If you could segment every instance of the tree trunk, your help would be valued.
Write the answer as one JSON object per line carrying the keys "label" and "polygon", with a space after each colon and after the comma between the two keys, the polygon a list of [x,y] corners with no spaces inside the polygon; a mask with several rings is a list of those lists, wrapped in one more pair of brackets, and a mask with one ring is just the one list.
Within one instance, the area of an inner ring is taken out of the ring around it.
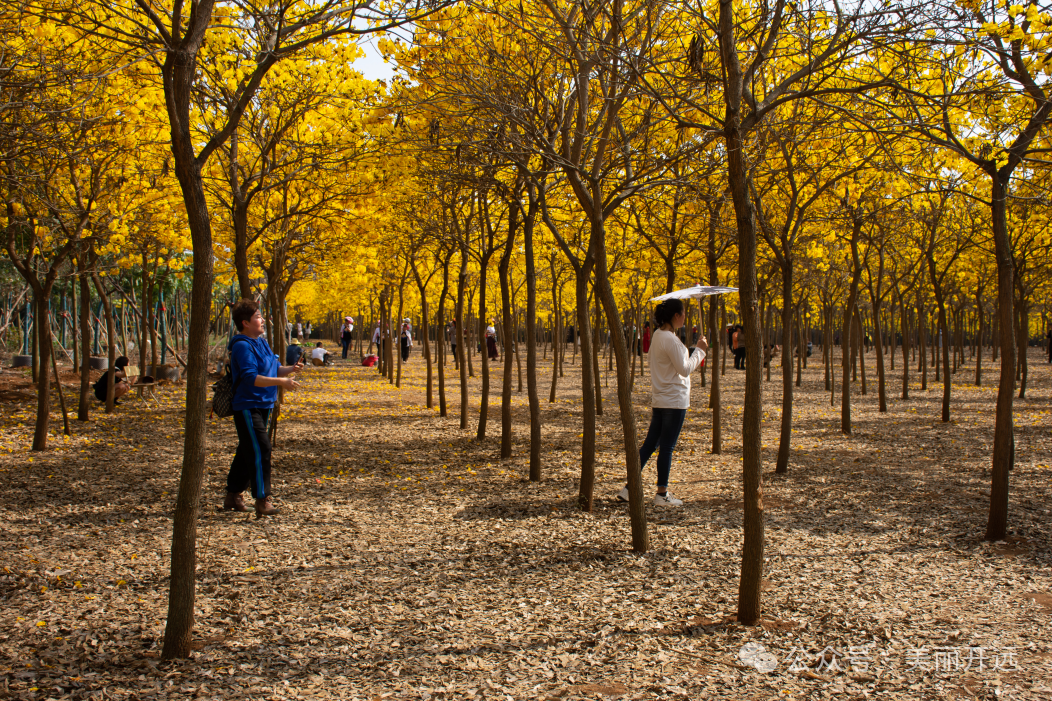
{"label": "tree trunk", "polygon": [[728,161],[728,179],[735,211],[738,236],[739,268],[739,299],[746,329],[747,349],[742,435],[743,451],[743,542],[737,618],[743,625],[756,625],[761,615],[761,588],[764,559],[764,513],[761,462],[761,422],[762,412],[761,375],[763,370],[761,323],[757,306],[756,240],[755,215],[750,198],[748,167],[745,162],[745,144],[740,124],[743,87],[743,77],[737,54],[733,3],[721,2],[719,6],[719,30],[717,34],[725,73],[725,103],[724,136]]}
{"label": "tree trunk", "polygon": [[1013,395],[1013,368],[1015,364],[1014,336],[1011,332],[1013,322],[1014,264],[1006,217],[1007,175],[1003,181],[999,172],[992,176],[992,218],[998,278],[998,323],[1001,330],[1000,347],[1002,358],[996,410],[992,467],[990,508],[985,539],[989,541],[1003,540],[1007,534],[1007,526],[1009,491],[1009,474],[1014,461]]}
{"label": "tree trunk", "polygon": [[487,313],[488,276],[487,272],[489,256],[484,254],[480,267],[478,291],[479,295],[478,320],[476,327],[479,346],[481,350],[480,354],[481,368],[481,394],[479,420],[476,436],[476,440],[480,442],[485,439],[487,426],[490,390],[489,357],[486,335]]}
{"label": "tree trunk", "polygon": [[873,299],[873,321],[875,344],[877,377],[878,389],[878,413],[887,413],[884,352],[883,329],[880,320],[880,299]]}
{"label": "tree trunk", "polygon": [[[553,359],[552,379],[549,396],[549,403],[554,403],[556,399],[557,385],[559,376],[561,375],[560,350],[564,345],[561,343],[563,331],[561,321],[560,295],[557,291],[553,281],[552,294],[552,302],[555,309],[554,318],[552,329]],[[555,280],[554,262],[552,262],[552,279]],[[550,260],[554,261],[554,257]]]}
{"label": "tree trunk", "polygon": [[977,318],[978,325],[975,346],[979,347],[975,355],[976,362],[975,375],[975,386],[981,386],[982,378],[982,341],[984,330],[984,325],[985,315],[981,299],[982,290],[978,289],[975,294],[976,298]]}
{"label": "tree trunk", "polygon": [[1019,389],[1018,398],[1023,399],[1026,392],[1028,371],[1027,354],[1029,331],[1029,311],[1024,300],[1017,307],[1018,311],[1017,338],[1018,355],[1017,372],[1019,383]]}
{"label": "tree trunk", "polygon": [[37,385],[37,411],[32,448],[33,452],[46,450],[49,427],[50,399],[50,363],[52,348],[48,304],[51,288],[50,284],[44,287],[37,285],[34,289],[34,326],[38,360]]}
{"label": "tree trunk", "polygon": [[92,397],[89,360],[90,354],[91,334],[90,285],[87,261],[85,259],[86,254],[82,253],[77,259],[78,267],[78,278],[80,289],[79,303],[80,307],[80,341],[81,351],[80,356],[81,364],[78,370],[80,374],[80,387],[78,407],[78,421],[89,421]]}
{"label": "tree trunk", "polygon": [[593,374],[595,390],[595,411],[597,416],[602,416],[603,411],[602,406],[602,396],[601,383],[599,382],[600,374],[599,351],[600,342],[601,310],[598,295],[595,295],[595,319],[592,334],[592,349],[591,353],[593,361]]}
{"label": "tree trunk", "polygon": [[909,356],[910,344],[910,327],[909,323],[910,315],[909,305],[903,299],[900,305],[902,346],[903,361],[902,392],[901,396],[903,400],[909,400],[909,384],[910,362]]}
{"label": "tree trunk", "polygon": [[512,374],[513,370],[509,355],[509,349],[514,343],[509,344],[509,331],[514,327],[513,312],[512,289],[509,274],[511,258],[515,247],[515,240],[518,227],[518,207],[512,206],[509,213],[509,227],[508,236],[498,266],[498,271],[502,300],[502,315],[504,351],[502,397],[501,412],[501,437],[500,458],[506,459],[511,457],[513,432],[512,415]]}
{"label": "tree trunk", "polygon": [[579,489],[578,504],[582,511],[591,512],[593,507],[595,472],[595,431],[596,423],[594,366],[590,317],[590,306],[588,296],[588,285],[593,259],[589,254],[586,258],[586,264],[576,271],[577,323],[574,332],[581,342],[581,366],[583,410],[583,423],[581,453],[581,475]]}
{"label": "tree trunk", "polygon": [[173,525],[169,602],[162,657],[166,659],[190,656],[194,614],[196,566],[196,529],[205,459],[209,318],[214,278],[213,241],[200,164],[194,153],[190,117],[190,90],[195,76],[197,51],[204,37],[204,31],[189,35],[179,51],[169,50],[163,68],[166,104],[172,132],[171,148],[175,163],[175,170],[182,192],[194,251],[190,311],[190,336],[188,340],[186,380],[186,406],[183,461]]}
{"label": "tree trunk", "polygon": [[783,357],[781,362],[783,391],[779,446],[775,474],[784,474],[788,473],[788,466],[792,428],[793,384],[791,355],[793,320],[792,294],[793,274],[793,260],[786,255],[781,261],[782,283],[782,308],[781,313]]}
{"label": "tree trunk", "polygon": [[[630,366],[624,331],[609,279],[604,224],[599,213],[594,213],[591,223],[591,239],[595,256],[596,288],[604,309],[611,334],[616,366],[618,401],[624,438],[627,480],[630,495],[629,506],[633,550],[638,553],[648,552],[649,546],[636,431],[636,418],[630,390],[631,378],[628,373]],[[602,197],[593,197],[593,201],[602,202]]]}
{"label": "tree trunk", "polygon": [[530,442],[529,481],[540,482],[542,475],[540,458],[541,440],[541,421],[538,390],[537,365],[536,290],[536,269],[533,245],[533,228],[538,207],[537,193],[533,183],[526,183],[529,197],[529,209],[523,223],[527,297],[526,323],[527,365],[526,377],[530,419]]}
{"label": "tree trunk", "polygon": [[[409,266],[408,261],[403,271],[398,289],[398,311],[396,315],[396,325],[392,327],[392,343],[393,351],[396,355],[397,376],[395,382],[395,386],[401,388],[401,382],[403,362],[401,348],[401,337],[404,314],[404,290]],[[397,328],[397,332],[393,331]]]}
{"label": "tree trunk", "polygon": [[844,312],[841,338],[842,360],[842,375],[841,432],[847,435],[851,435],[853,430],[851,412],[851,380],[850,371],[854,354],[852,350],[854,319],[861,274],[861,267],[858,255],[858,241],[861,230],[862,222],[860,218],[854,216],[850,244],[852,259],[852,277],[849,289],[848,299]]}
{"label": "tree trunk", "polygon": [[457,299],[455,311],[455,319],[456,327],[454,331],[457,337],[457,354],[459,366],[460,382],[460,428],[463,430],[468,428],[468,391],[467,364],[466,360],[468,339],[464,324],[464,300],[467,277],[467,252],[462,247],[460,269],[458,274],[457,291]]}
{"label": "tree trunk", "polygon": [[938,309],[938,330],[941,343],[935,344],[942,347],[938,349],[942,356],[942,375],[943,387],[942,410],[942,422],[950,422],[951,377],[949,362],[949,346],[951,342],[947,323],[946,312],[942,288],[937,276],[934,258],[929,255],[928,262],[929,271]]}
{"label": "tree trunk", "polygon": [[868,389],[866,371],[865,356],[866,348],[864,327],[862,321],[862,312],[856,309],[855,319],[856,327],[856,341],[855,346],[857,347],[859,368],[861,385],[861,395],[866,396]]}
{"label": "tree trunk", "polygon": [[440,417],[447,417],[447,405],[445,387],[445,348],[447,329],[445,314],[445,300],[448,292],[449,282],[449,265],[453,252],[452,248],[443,262],[443,278],[442,289],[438,301],[437,335],[438,345],[438,382]]}
{"label": "tree trunk", "polygon": [[[721,305],[719,298],[714,298],[709,306],[708,315],[708,323],[710,331],[708,360],[711,377],[709,397],[709,407],[711,411],[712,436],[711,453],[715,455],[721,454],[722,450],[720,376],[719,369],[719,361],[722,344],[722,330],[718,325],[718,309]],[[709,248],[707,258],[710,285],[717,286],[719,281],[717,263],[715,252],[715,235],[710,226]]]}

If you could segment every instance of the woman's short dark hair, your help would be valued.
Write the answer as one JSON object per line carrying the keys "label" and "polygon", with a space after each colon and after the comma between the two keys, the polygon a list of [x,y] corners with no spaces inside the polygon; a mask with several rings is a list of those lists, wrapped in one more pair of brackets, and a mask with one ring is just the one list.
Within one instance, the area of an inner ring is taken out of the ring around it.
{"label": "woman's short dark hair", "polygon": [[252,318],[259,309],[259,304],[252,300],[246,299],[242,299],[234,305],[232,312],[233,321],[238,331],[243,330],[243,324]]}
{"label": "woman's short dark hair", "polygon": [[130,360],[125,356],[121,356],[115,360],[115,367],[120,368],[124,368],[130,364]]}
{"label": "woman's short dark hair", "polygon": [[655,309],[654,314],[656,322],[659,327],[671,322],[675,315],[684,311],[684,305],[681,299],[667,299],[659,304]]}

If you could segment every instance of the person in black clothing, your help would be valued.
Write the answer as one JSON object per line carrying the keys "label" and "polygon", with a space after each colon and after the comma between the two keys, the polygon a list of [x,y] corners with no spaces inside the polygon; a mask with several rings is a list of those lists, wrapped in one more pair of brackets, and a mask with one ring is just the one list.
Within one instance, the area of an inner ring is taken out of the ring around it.
{"label": "person in black clothing", "polygon": [[124,368],[128,366],[130,361],[127,357],[123,356],[116,359],[114,370],[105,372],[93,386],[94,393],[97,399],[102,402],[106,401],[108,388],[112,377],[116,377],[117,384],[114,389],[115,404],[120,403],[116,401],[130,390],[130,384],[125,380],[125,376]]}
{"label": "person in black clothing", "polygon": [[344,323],[341,330],[342,358],[346,359],[348,354],[348,350],[353,338],[354,321],[352,317],[348,316],[344,318]]}

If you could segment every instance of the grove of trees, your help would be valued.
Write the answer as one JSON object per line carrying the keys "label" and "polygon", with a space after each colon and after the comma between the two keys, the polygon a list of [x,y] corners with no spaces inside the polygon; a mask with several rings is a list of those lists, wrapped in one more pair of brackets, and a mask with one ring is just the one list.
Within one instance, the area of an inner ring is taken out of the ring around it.
{"label": "grove of trees", "polygon": [[[1049,331],[1050,202],[1045,190],[1050,112],[1049,6],[972,1],[915,3],[538,1],[217,3],[86,2],[63,4],[28,2],[0,16],[0,157],[5,262],[0,267],[0,339],[32,363],[38,398],[33,450],[48,449],[56,361],[68,360],[82,375],[76,420],[90,419],[89,358],[134,353],[139,366],[185,365],[186,405],[182,476],[175,513],[165,657],[187,656],[193,624],[196,521],[204,466],[209,383],[230,331],[227,303],[243,297],[262,300],[274,352],[284,356],[289,324],[307,321],[330,339],[346,314],[356,318],[355,355],[373,352],[372,330],[396,336],[402,318],[411,318],[427,364],[427,405],[484,443],[493,437],[494,460],[511,458],[514,434],[529,435],[529,480],[545,479],[540,427],[569,355],[581,378],[580,509],[593,509],[597,415],[616,409],[621,419],[633,550],[648,551],[632,389],[646,374],[638,349],[652,296],[697,283],[737,287],[740,292],[690,304],[686,332],[708,335],[712,360],[703,380],[713,409],[712,453],[729,430],[719,412],[729,323],[742,323],[748,340],[742,424],[744,527],[737,619],[755,625],[762,611],[765,469],[792,475],[794,391],[809,341],[820,348],[829,400],[840,404],[840,430],[853,436],[852,402],[876,401],[882,412],[916,380],[941,388],[942,421],[954,419],[953,381],[1000,361],[986,539],[1006,537],[1014,452],[1013,401],[1027,392],[1026,348]],[[781,380],[780,439],[775,465],[763,466],[760,449],[761,382]],[[373,34],[399,72],[388,82],[366,80],[353,66],[364,34]],[[504,353],[500,387],[491,387],[489,358],[474,349],[492,323]],[[377,370],[400,384],[401,357],[385,342]],[[511,398],[526,391],[530,426],[512,424]],[[467,379],[481,372],[480,413],[471,417]],[[783,346],[780,378],[763,361],[768,345]],[[843,348],[841,368],[833,368],[833,346]]]}

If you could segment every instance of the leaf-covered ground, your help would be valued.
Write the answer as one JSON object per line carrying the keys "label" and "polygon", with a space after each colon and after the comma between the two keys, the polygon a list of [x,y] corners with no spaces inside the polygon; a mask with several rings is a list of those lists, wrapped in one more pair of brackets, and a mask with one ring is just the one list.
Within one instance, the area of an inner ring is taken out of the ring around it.
{"label": "leaf-covered ground", "polygon": [[[797,391],[791,466],[787,477],[772,475],[780,415],[779,367],[764,386],[767,535],[764,626],[747,628],[734,623],[741,539],[740,426],[743,374],[728,367],[724,380],[724,454],[711,455],[708,392],[695,377],[693,404],[674,459],[672,491],[687,502],[678,510],[648,510],[652,552],[631,554],[626,508],[613,500],[624,473],[613,385],[604,385],[596,508],[589,515],[576,510],[580,408],[576,367],[567,365],[555,405],[546,402],[551,365],[542,371],[544,481],[527,482],[526,394],[514,393],[515,458],[499,461],[499,364],[494,368],[488,439],[475,442],[479,380],[472,380],[471,429],[458,429],[458,392],[450,387],[448,419],[424,407],[424,365],[418,354],[407,366],[400,391],[363,367],[311,368],[286,407],[275,452],[274,485],[281,516],[263,520],[217,512],[235,439],[231,421],[213,419],[200,521],[196,652],[190,661],[159,660],[165,616],[172,512],[180,467],[182,386],[162,387],[153,406],[130,397],[112,417],[97,413],[65,440],[56,401],[51,450],[29,453],[33,406],[25,370],[0,372],[0,500],[0,696],[23,699],[341,698],[449,699],[712,698],[740,699],[959,698],[1052,699],[1051,367],[1033,350],[1027,400],[1017,400],[1017,466],[1013,473],[1009,540],[984,543],[996,374],[987,357],[983,388],[972,387],[973,365],[955,375],[952,423],[939,421],[941,384],[899,400],[901,363],[889,383],[889,413],[877,414],[872,352],[867,356],[871,392],[854,400],[855,436],[843,437],[816,356]],[[635,393],[641,433],[649,420],[649,381],[640,377]]]}

